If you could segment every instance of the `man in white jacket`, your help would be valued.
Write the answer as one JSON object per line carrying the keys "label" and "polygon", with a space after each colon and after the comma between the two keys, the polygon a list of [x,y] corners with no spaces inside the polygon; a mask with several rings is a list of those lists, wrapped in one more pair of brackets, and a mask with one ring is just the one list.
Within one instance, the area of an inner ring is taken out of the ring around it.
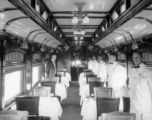
{"label": "man in white jacket", "polygon": [[126,82],[127,77],[127,73],[126,68],[119,64],[116,60],[116,56],[112,55],[109,55],[108,68],[108,87],[112,87],[114,89],[118,89],[122,87]]}
{"label": "man in white jacket", "polygon": [[134,66],[130,71],[129,79],[130,95],[131,107],[130,112],[136,113],[136,116],[137,120],[142,120],[142,116],[146,114],[152,114],[152,73],[147,67],[147,66],[142,63],[142,57],[140,53],[138,52],[134,52],[132,57],[134,65]]}
{"label": "man in white jacket", "polygon": [[98,64],[97,68],[98,72],[97,70],[98,74],[97,72],[97,77],[101,78],[101,82],[105,82],[107,79],[107,65],[103,59],[103,58],[100,54],[98,57]]}

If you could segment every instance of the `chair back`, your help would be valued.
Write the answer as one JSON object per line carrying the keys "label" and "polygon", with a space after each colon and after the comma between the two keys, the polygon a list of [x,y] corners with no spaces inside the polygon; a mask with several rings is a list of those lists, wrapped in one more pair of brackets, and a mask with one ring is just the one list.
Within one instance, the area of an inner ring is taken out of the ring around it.
{"label": "chair back", "polygon": [[94,87],[103,87],[104,83],[102,82],[101,82],[100,78],[92,77],[94,78],[88,78],[89,87],[90,91],[90,97],[92,93],[93,95],[94,91]]}
{"label": "chair back", "polygon": [[128,112],[129,114],[130,110],[130,98],[128,97],[123,97],[123,112]]}
{"label": "chair back", "polygon": [[118,98],[96,98],[97,108],[97,116],[99,116],[103,113],[107,113],[111,112],[118,111],[119,107],[119,105],[120,99]]}
{"label": "chair back", "polygon": [[92,71],[88,69],[85,69],[82,71],[86,72],[90,72],[91,74]]}
{"label": "chair back", "polygon": [[87,72],[85,73],[87,82],[88,84],[89,80],[89,79],[93,79],[96,78],[96,74],[95,76],[92,72],[90,73],[91,72]]}
{"label": "chair back", "polygon": [[46,97],[50,96],[51,87],[50,89],[50,87],[38,86],[40,87],[35,87],[34,90],[34,96]]}
{"label": "chair back", "polygon": [[101,116],[103,120],[136,120],[136,117],[135,113],[131,113],[121,112],[111,112],[109,113],[103,113]]}
{"label": "chair back", "polygon": [[107,98],[112,98],[112,88],[96,87],[94,87],[94,91],[95,97],[102,98],[106,97]]}
{"label": "chair back", "polygon": [[39,108],[38,110],[39,106],[39,97],[27,96],[23,97],[16,97],[16,102],[17,110],[26,111],[30,112],[29,113],[29,115],[34,115],[38,116],[39,114]]}
{"label": "chair back", "polygon": [[41,86],[50,87],[51,89],[51,93],[54,93],[55,95],[55,87],[56,81],[43,81],[42,83],[41,81]]}

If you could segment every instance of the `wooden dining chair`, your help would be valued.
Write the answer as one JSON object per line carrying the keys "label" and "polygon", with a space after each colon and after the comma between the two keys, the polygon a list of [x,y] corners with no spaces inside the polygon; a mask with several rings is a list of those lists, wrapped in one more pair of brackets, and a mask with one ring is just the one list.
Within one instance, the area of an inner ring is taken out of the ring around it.
{"label": "wooden dining chair", "polygon": [[90,91],[90,97],[93,93],[94,95],[94,87],[103,87],[104,83],[102,82],[101,82],[100,78],[94,77],[92,78],[88,78],[89,87]]}
{"label": "wooden dining chair", "polygon": [[55,86],[57,81],[42,81],[41,84],[41,86],[50,87],[51,89],[51,93],[55,94]]}
{"label": "wooden dining chair", "polygon": [[119,110],[119,105],[120,99],[118,98],[96,98],[97,110],[97,118],[99,115],[100,117],[102,113],[107,113],[117,111]]}
{"label": "wooden dining chair", "polygon": [[35,87],[34,90],[34,96],[45,97],[51,96],[50,95],[51,88],[50,87],[38,86],[40,87]]}
{"label": "wooden dining chair", "polygon": [[112,98],[112,88],[98,87],[94,87],[94,92],[96,99],[97,97],[100,98],[104,98],[104,97],[108,98]]}
{"label": "wooden dining chair", "polygon": [[130,98],[128,97],[123,97],[123,112],[130,112]]}
{"label": "wooden dining chair", "polygon": [[16,97],[16,102],[17,110],[26,111],[30,112],[29,113],[29,118],[33,117],[37,117],[35,118],[39,119],[39,97],[29,96],[26,96],[22,97]]}

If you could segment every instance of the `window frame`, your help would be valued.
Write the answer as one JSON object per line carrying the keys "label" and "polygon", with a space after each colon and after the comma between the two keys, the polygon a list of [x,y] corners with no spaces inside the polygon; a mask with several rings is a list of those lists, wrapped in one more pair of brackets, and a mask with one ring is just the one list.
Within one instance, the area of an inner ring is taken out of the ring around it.
{"label": "window frame", "polygon": [[[42,74],[41,76],[42,67],[41,63],[35,63],[34,65],[33,63],[32,70],[32,88],[38,84],[41,80],[41,78]],[[38,75],[39,80],[37,82],[33,83],[33,68],[35,67],[39,67],[39,77]]]}
{"label": "window frame", "polygon": [[[21,68],[18,66],[20,68],[16,68],[17,67],[13,66],[17,69],[13,70],[12,66],[11,68],[9,67],[6,68],[6,73],[5,71],[4,77],[7,73],[8,74],[19,71],[21,72],[21,81],[20,85],[21,85],[20,93],[17,94],[11,98],[6,101],[3,101],[5,105],[5,107],[6,107],[14,102],[15,98],[16,97],[20,95],[24,94],[25,90],[25,86],[24,88],[25,84],[24,77],[25,76],[24,72],[25,74],[24,69],[25,68]],[[4,80],[4,99],[5,97],[5,78]]]}

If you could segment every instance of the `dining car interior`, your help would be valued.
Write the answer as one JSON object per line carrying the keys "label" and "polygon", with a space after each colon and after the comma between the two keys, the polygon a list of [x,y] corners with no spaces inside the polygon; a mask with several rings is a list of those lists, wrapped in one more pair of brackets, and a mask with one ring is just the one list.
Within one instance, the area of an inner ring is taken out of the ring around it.
{"label": "dining car interior", "polygon": [[152,120],[152,0],[0,0],[0,120]]}

